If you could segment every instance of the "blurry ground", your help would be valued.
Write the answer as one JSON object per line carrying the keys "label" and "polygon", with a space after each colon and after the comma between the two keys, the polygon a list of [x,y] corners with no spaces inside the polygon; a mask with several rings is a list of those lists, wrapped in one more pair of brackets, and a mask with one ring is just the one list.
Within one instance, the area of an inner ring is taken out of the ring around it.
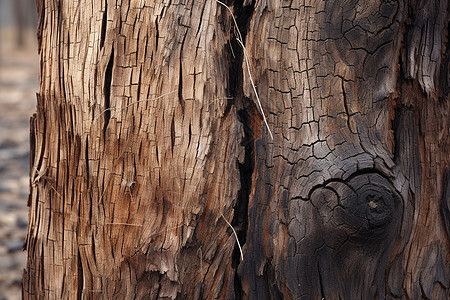
{"label": "blurry ground", "polygon": [[35,33],[31,32],[27,33],[24,46],[19,48],[16,43],[14,30],[0,29],[0,300],[21,299],[21,280],[26,261],[26,253],[22,251],[22,247],[26,233],[28,217],[28,208],[26,204],[28,194],[29,178],[29,118],[35,112],[36,100],[35,95],[38,89],[39,62],[37,52]]}

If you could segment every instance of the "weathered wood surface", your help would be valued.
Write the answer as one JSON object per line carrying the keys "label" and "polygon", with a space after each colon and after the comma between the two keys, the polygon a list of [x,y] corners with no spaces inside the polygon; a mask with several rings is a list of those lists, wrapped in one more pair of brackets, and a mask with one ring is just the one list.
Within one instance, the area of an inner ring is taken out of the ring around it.
{"label": "weathered wood surface", "polygon": [[[448,2],[444,0],[422,1],[227,1],[238,22],[250,59],[252,74],[274,138],[269,137],[256,102],[243,54],[235,38],[232,14],[216,0],[194,1],[42,1],[38,1],[41,66],[41,81],[36,114],[31,120],[32,155],[29,229],[26,244],[28,260],[23,289],[25,298],[86,299],[114,298],[127,299],[211,299],[215,298],[284,299],[447,299],[450,287],[450,184]],[[224,217],[233,224],[243,245],[244,258],[241,262],[236,240]]]}

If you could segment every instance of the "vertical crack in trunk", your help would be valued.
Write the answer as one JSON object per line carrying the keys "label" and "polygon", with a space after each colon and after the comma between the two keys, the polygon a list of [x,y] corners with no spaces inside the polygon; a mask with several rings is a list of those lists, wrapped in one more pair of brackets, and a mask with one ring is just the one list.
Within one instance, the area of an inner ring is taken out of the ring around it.
{"label": "vertical crack in trunk", "polygon": [[178,93],[178,100],[182,110],[182,114],[184,114],[184,101],[182,93],[183,87],[183,49],[187,34],[187,31],[186,31],[183,38],[180,48],[179,59],[179,74]]}
{"label": "vertical crack in trunk", "polygon": [[[250,125],[250,118],[249,113],[245,110],[238,110],[238,117],[244,128],[244,138],[242,142],[245,149],[245,155],[243,163],[239,163],[239,168],[241,188],[238,193],[238,197],[236,205],[234,208],[234,216],[231,223],[237,231],[237,235],[242,247],[245,244],[248,225],[248,207],[250,194],[252,186],[252,177],[254,169],[254,137],[253,130]],[[243,292],[239,276],[237,272],[241,257],[239,248],[238,248],[237,244],[233,252],[232,266],[236,270],[234,283],[236,298],[238,299],[242,298]]]}
{"label": "vertical crack in trunk", "polygon": [[171,126],[170,129],[171,144],[171,148],[172,156],[174,152],[175,140],[175,116],[172,116]]}
{"label": "vertical crack in trunk", "polygon": [[391,126],[393,137],[394,144],[393,147],[393,154],[394,160],[397,164],[400,154],[400,145],[399,129],[402,110],[402,107],[397,107],[392,110],[394,110],[393,117],[391,121]]}
{"label": "vertical crack in trunk", "polygon": [[444,226],[446,230],[448,236],[450,239],[450,169],[448,169],[447,168],[445,176],[444,174],[443,187],[443,196],[441,206],[441,213],[443,217],[444,222]]}
{"label": "vertical crack in trunk", "polygon": [[450,91],[450,80],[449,76],[450,72],[450,56],[449,52],[450,48],[450,38],[448,38],[448,36],[450,32],[450,23],[449,21],[447,28],[447,42],[445,45],[445,49],[442,50],[442,58],[441,69],[439,73],[438,92],[438,94],[440,101],[444,102]]}
{"label": "vertical crack in trunk", "polygon": [[82,264],[80,251],[78,249],[78,293],[77,298],[78,300],[82,299],[83,292],[85,283],[84,273],[83,266]]}
{"label": "vertical crack in trunk", "polygon": [[85,154],[86,172],[86,183],[89,184],[89,179],[90,181],[89,174],[89,141],[88,136],[86,136],[85,143]]}
{"label": "vertical crack in trunk", "polygon": [[347,115],[347,125],[350,131],[350,132],[355,133],[357,132],[353,132],[351,128],[350,119],[351,115],[348,106],[348,101],[345,89],[345,82],[343,78],[341,78],[341,86],[343,98],[343,106],[344,104],[345,111]]}
{"label": "vertical crack in trunk", "polygon": [[[241,247],[245,244],[248,224],[248,207],[252,184],[252,177],[255,163],[254,152],[254,136],[255,118],[259,120],[261,118],[255,104],[252,100],[244,96],[243,87],[243,65],[244,55],[242,49],[236,40],[232,31],[231,34],[233,37],[230,41],[229,53],[230,61],[228,92],[235,101],[234,105],[236,105],[238,111],[237,116],[238,120],[243,124],[244,133],[244,137],[241,144],[245,149],[245,155],[243,163],[239,163],[240,182],[241,186],[238,195],[237,203],[234,208],[234,216],[231,224],[236,230]],[[254,9],[254,4],[244,7],[242,0],[235,2],[232,8],[244,43],[248,31],[249,25]],[[238,274],[238,268],[241,258],[240,251],[237,243],[233,252],[232,266],[235,270],[234,283],[234,291],[236,299],[240,299],[244,296],[240,278]],[[226,111],[228,111],[232,103],[228,103]]]}
{"label": "vertical crack in trunk", "polygon": [[109,61],[107,65],[107,66],[104,79],[104,90],[105,104],[104,112],[105,118],[104,129],[104,133],[106,133],[106,129],[109,123],[110,117],[111,117],[110,106],[110,98],[112,77],[112,73],[114,61],[114,48],[112,48],[112,49]]}
{"label": "vertical crack in trunk", "polygon": [[104,46],[105,38],[106,34],[107,18],[107,11],[108,9],[107,0],[105,0],[105,10],[103,14],[102,22],[101,33],[100,44],[100,48],[103,48]]}

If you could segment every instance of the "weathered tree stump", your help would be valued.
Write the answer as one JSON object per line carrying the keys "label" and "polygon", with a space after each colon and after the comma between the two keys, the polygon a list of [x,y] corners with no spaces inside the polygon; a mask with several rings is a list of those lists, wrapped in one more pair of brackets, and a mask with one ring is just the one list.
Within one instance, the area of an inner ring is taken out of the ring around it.
{"label": "weathered tree stump", "polygon": [[[31,180],[29,229],[26,244],[28,263],[23,279],[24,298],[77,299],[176,299],[448,299],[450,286],[450,183],[448,5],[446,0],[414,1],[225,1],[66,1],[37,1],[40,18],[38,30],[41,61],[41,81],[36,113],[31,120]],[[243,261],[235,237],[227,222],[231,223],[243,248]],[[252,80],[263,107],[260,111]],[[268,128],[263,121],[263,113],[268,119]]]}

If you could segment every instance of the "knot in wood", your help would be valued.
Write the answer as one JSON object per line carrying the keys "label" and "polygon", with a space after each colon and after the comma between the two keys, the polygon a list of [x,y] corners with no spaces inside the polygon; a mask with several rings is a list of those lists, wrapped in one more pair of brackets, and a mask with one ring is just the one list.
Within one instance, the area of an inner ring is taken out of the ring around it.
{"label": "knot in wood", "polygon": [[337,230],[342,232],[349,236],[358,237],[365,239],[385,236],[390,229],[393,220],[400,220],[402,215],[400,196],[392,185],[389,180],[376,173],[356,175],[345,181],[332,181],[323,186],[318,188],[311,193],[311,203],[318,210],[324,226],[328,230],[335,232]]}
{"label": "knot in wood", "polygon": [[357,198],[357,202],[350,207],[349,206],[351,212],[367,222],[366,226],[370,229],[373,229],[387,225],[391,222],[396,205],[395,197],[392,190],[386,187],[381,187],[369,183],[364,185],[358,190],[356,192]]}

